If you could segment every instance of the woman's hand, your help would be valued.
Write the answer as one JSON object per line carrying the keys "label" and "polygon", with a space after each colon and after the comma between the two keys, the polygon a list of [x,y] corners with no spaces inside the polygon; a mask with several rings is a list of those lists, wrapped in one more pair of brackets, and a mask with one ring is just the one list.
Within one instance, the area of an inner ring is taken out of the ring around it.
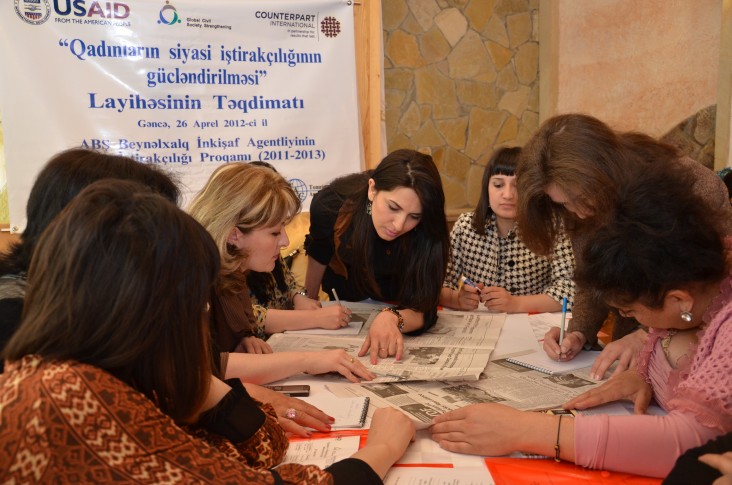
{"label": "woman's hand", "polygon": [[[275,410],[280,425],[287,432],[304,437],[309,437],[311,433],[305,427],[324,432],[329,432],[334,419],[310,404],[298,399],[290,397],[282,393],[271,390],[261,386],[246,383],[245,386],[250,396],[259,401],[271,404]],[[295,417],[291,419],[287,417],[288,410],[295,410]]]}
{"label": "woman's hand", "polygon": [[347,326],[351,319],[352,310],[343,305],[331,305],[313,311],[313,321],[317,323],[317,327],[327,329],[338,329]]}
{"label": "woman's hand", "polygon": [[297,292],[293,298],[293,308],[296,310],[315,310],[321,308],[321,304],[319,300],[312,299]]}
{"label": "woman's hand", "polygon": [[584,336],[580,331],[566,332],[563,342],[559,343],[560,331],[560,327],[552,327],[545,334],[543,342],[543,349],[550,358],[554,360],[569,361],[576,357],[582,350],[585,340]]}
{"label": "woman's hand", "polygon": [[712,485],[732,485],[732,452],[728,451],[723,454],[716,454],[710,453],[702,455],[698,458],[698,460],[716,469],[723,475],[714,481]]}
{"label": "woman's hand", "polygon": [[504,288],[492,286],[481,289],[481,300],[485,302],[484,304],[487,309],[494,312],[516,313],[518,311],[516,307],[516,300],[514,296]]}
{"label": "woman's hand", "polygon": [[526,413],[500,404],[490,403],[482,403],[467,406],[448,412],[434,418],[433,423],[429,429],[432,435],[432,439],[438,443],[441,448],[453,452],[468,454],[495,456],[504,455],[518,450],[516,439],[518,432],[517,423],[524,418]]}
{"label": "woman's hand", "polygon": [[635,369],[637,358],[647,339],[648,333],[640,329],[634,332],[607,344],[592,366],[591,375],[596,380],[602,379],[609,368],[615,361],[619,362],[612,376],[616,376],[628,369]]}
{"label": "woman's hand", "polygon": [[467,284],[463,284],[459,290],[457,296],[457,309],[462,310],[469,311],[477,309],[481,301],[481,294],[480,292],[484,283],[480,283],[477,288]]}
{"label": "woman's hand", "polygon": [[356,383],[360,382],[360,378],[367,380],[373,380],[376,376],[365,367],[361,362],[350,355],[342,349],[311,352],[304,352],[306,361],[305,364],[305,372],[312,375],[321,374],[331,372],[338,372],[352,382]]}
{"label": "woman's hand", "polygon": [[392,313],[382,311],[376,317],[372,323],[367,336],[358,354],[359,356],[363,356],[368,352],[370,353],[371,363],[376,364],[379,358],[386,358],[390,356],[395,356],[397,361],[402,359],[404,348],[403,336],[397,327],[398,321],[398,317]]}
{"label": "woman's hand", "polygon": [[365,462],[383,479],[393,464],[401,458],[415,435],[415,426],[405,414],[391,407],[377,409],[372,418],[367,440],[367,444],[352,456]]}
{"label": "woman's hand", "polygon": [[257,337],[252,336],[242,338],[235,350],[235,352],[245,352],[251,354],[269,354],[273,353],[273,351],[269,344],[268,344],[263,340]]}
{"label": "woman's hand", "polygon": [[653,394],[651,386],[634,370],[627,370],[619,374],[614,376],[601,385],[582,394],[569,401],[563,405],[563,409],[585,409],[609,402],[620,400],[628,400],[634,402],[634,412],[637,414],[645,414]]}

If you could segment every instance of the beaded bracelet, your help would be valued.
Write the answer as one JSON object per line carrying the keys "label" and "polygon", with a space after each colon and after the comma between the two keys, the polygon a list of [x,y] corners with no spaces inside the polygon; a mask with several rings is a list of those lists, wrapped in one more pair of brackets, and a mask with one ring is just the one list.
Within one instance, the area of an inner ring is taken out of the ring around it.
{"label": "beaded bracelet", "polygon": [[397,325],[397,327],[400,333],[403,333],[403,328],[405,324],[404,319],[400,312],[394,307],[386,307],[381,310],[381,312],[388,312],[392,313],[397,316],[398,320]]}

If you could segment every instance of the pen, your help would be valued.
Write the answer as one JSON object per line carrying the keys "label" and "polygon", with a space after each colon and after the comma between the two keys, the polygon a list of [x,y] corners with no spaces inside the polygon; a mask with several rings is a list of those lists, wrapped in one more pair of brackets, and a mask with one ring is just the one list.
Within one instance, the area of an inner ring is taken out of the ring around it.
{"label": "pen", "polygon": [[463,283],[473,287],[477,289],[478,285],[470,279],[464,276],[462,276],[462,279]]}
{"label": "pen", "polygon": [[333,287],[332,292],[335,298],[337,304],[340,305],[341,305],[341,303],[339,297],[335,288],[334,289]]}
{"label": "pen", "polygon": [[562,318],[561,322],[560,333],[559,343],[561,347],[561,345],[564,339],[565,329],[566,318],[567,308],[567,299],[565,296],[562,301]]}

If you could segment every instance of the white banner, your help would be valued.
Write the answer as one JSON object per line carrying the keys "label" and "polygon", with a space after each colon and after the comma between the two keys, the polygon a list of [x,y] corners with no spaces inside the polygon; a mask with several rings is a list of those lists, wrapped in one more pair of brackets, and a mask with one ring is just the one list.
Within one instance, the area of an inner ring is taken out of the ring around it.
{"label": "white banner", "polygon": [[308,209],[311,195],[337,175],[361,170],[358,122],[352,1],[345,0],[132,0],[113,2],[82,0],[4,0],[0,9],[0,99],[6,155],[11,230],[20,231],[25,225],[25,203],[36,174],[51,155],[65,148],[84,146],[124,155],[177,173],[187,202],[203,185],[212,171],[225,162],[263,160],[271,163],[290,180]]}

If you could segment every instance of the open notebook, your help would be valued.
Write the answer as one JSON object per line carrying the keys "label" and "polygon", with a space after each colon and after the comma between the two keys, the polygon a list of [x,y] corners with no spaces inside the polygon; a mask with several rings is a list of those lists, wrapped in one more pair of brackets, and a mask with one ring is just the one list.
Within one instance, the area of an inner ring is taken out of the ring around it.
{"label": "open notebook", "polygon": [[330,395],[317,397],[311,396],[298,398],[315,406],[327,414],[336,419],[331,428],[363,428],[369,407],[369,397],[338,397]]}
{"label": "open notebook", "polygon": [[543,350],[530,353],[505,359],[509,362],[549,374],[561,374],[592,366],[596,358],[601,353],[598,351],[583,351],[576,357],[569,361],[555,361],[549,358]]}

